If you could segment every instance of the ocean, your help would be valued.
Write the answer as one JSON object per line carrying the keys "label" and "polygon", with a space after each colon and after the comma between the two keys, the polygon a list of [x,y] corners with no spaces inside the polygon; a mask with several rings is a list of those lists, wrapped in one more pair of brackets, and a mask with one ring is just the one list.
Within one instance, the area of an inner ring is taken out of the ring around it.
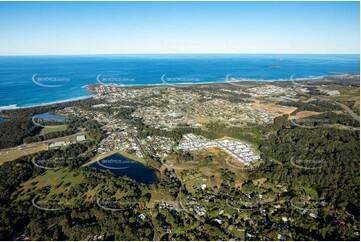
{"label": "ocean", "polygon": [[96,55],[74,56],[0,56],[0,109],[19,107],[25,107],[84,98],[90,96],[87,92],[85,85],[99,83],[122,85],[161,85],[170,84],[224,82],[228,80],[263,80],[267,81],[312,78],[334,75],[343,72],[360,73],[360,55],[231,55],[219,54],[217,55]]}

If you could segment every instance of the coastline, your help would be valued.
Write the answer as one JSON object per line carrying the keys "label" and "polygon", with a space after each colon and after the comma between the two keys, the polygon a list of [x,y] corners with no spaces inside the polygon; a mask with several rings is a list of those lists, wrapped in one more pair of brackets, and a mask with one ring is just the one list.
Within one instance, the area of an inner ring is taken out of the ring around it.
{"label": "coastline", "polygon": [[26,106],[17,106],[17,104],[11,104],[7,106],[0,106],[0,112],[4,110],[4,111],[8,111],[15,110],[31,108],[38,107],[54,105],[64,103],[71,102],[88,99],[93,97],[93,95],[87,95],[89,96],[84,96],[73,98],[67,99],[65,100],[55,101],[47,103],[37,104]]}
{"label": "coastline", "polygon": [[[194,82],[169,84],[167,83],[145,84],[136,84],[126,85],[108,84],[110,85],[114,85],[118,87],[129,88],[135,87],[136,88],[147,88],[164,86],[167,87],[173,86],[182,87],[182,85],[187,85],[187,86],[191,85],[195,86],[200,85],[214,84],[237,83],[246,83],[250,82],[252,83],[267,82],[271,83],[278,82],[284,82],[305,81],[309,80],[310,81],[321,80],[325,78],[344,77],[356,75],[360,75],[359,73],[339,72],[330,72],[331,75],[327,75],[314,77],[283,79],[272,79],[268,80],[258,79],[237,79],[235,78],[229,81],[225,80],[221,81],[199,82],[195,83]],[[92,84],[84,85],[82,88],[88,89],[87,90],[88,95],[79,97],[71,98],[64,100],[55,101],[47,103],[36,104],[27,106],[17,106],[17,104],[10,104],[6,106],[0,106],[0,111],[7,111],[39,107],[54,105],[63,103],[72,102],[93,98],[95,94],[91,94],[90,87],[103,84],[99,83],[94,83]]]}
{"label": "coastline", "polygon": [[[121,85],[112,83],[106,84],[109,85],[113,85],[119,87],[128,88],[137,87],[135,88],[140,88],[144,87],[144,88],[165,86],[175,86],[182,87],[182,85],[192,85],[196,86],[197,85],[218,84],[222,84],[238,82],[242,82],[246,83],[249,82],[253,83],[262,82],[271,82],[269,83],[278,82],[290,82],[294,81],[321,80],[325,78],[335,77],[339,77],[353,75],[358,75],[360,74],[348,73],[345,73],[341,74],[337,74],[321,76],[290,79],[266,79],[268,80],[260,79],[235,79],[231,81],[219,81],[199,82],[195,83],[193,82],[177,83],[171,84],[167,83],[147,84],[141,84]],[[92,83],[94,84],[89,84],[84,86],[84,87],[89,89],[90,87],[98,85],[104,85],[101,83]]]}

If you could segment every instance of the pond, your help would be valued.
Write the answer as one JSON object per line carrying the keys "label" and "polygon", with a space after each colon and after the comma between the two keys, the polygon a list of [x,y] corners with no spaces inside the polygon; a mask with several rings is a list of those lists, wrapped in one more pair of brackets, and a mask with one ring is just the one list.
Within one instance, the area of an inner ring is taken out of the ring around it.
{"label": "pond", "polygon": [[66,120],[66,117],[64,116],[59,115],[51,114],[47,112],[46,113],[38,114],[34,116],[34,118],[41,119],[49,121],[60,121],[58,122]]}
{"label": "pond", "polygon": [[2,123],[8,121],[8,119],[0,118],[0,123]]}
{"label": "pond", "polygon": [[155,171],[148,167],[136,161],[127,158],[119,154],[114,154],[109,156],[90,165],[90,166],[100,170],[108,170],[117,175],[123,175],[135,180],[138,182],[146,184],[150,184],[159,182],[158,178],[156,175]]}

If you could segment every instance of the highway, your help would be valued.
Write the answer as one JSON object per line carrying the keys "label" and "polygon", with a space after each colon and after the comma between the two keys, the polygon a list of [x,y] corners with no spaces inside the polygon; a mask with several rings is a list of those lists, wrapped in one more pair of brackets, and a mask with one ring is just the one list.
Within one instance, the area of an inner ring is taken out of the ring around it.
{"label": "highway", "polygon": [[80,132],[68,136],[60,137],[52,139],[46,140],[39,142],[34,143],[24,144],[14,147],[2,149],[0,150],[0,154],[7,154],[7,152],[18,151],[34,147],[46,144],[47,145],[50,143],[65,139],[67,139],[70,137],[81,135],[86,133],[84,132]]}

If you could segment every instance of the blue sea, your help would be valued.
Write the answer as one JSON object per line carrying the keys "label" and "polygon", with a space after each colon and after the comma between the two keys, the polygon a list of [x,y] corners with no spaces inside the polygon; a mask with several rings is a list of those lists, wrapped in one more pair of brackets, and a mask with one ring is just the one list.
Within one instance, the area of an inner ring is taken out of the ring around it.
{"label": "blue sea", "polygon": [[226,82],[226,78],[240,80],[282,80],[312,78],[333,75],[332,72],[345,72],[360,73],[360,55],[226,55],[220,54],[218,55],[118,55],[52,56],[0,57],[0,104],[1,110],[14,104],[18,107],[25,107],[82,98],[90,96],[87,92],[85,85],[97,83],[124,85],[156,85],[190,83]]}

